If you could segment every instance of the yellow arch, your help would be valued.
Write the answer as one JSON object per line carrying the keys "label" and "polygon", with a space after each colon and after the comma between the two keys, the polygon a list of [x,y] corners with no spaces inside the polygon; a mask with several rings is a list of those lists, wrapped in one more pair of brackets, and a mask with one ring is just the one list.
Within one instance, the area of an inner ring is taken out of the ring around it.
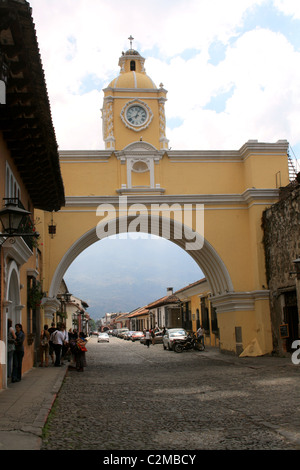
{"label": "yellow arch", "polygon": [[[186,251],[194,260],[204,273],[207,279],[213,294],[216,295],[228,292],[233,292],[233,285],[228,271],[222,259],[208,241],[204,239],[200,249],[190,251]],[[62,258],[56,269],[52,279],[49,291],[49,297],[55,297],[57,293],[62,279],[69,266],[84,250],[99,240],[96,227],[94,227],[79,238],[67,251]],[[182,230],[183,225],[171,219],[171,236],[170,241],[183,249],[187,241],[193,239],[195,234],[189,227],[185,226],[183,231],[187,238],[176,239],[172,235],[177,229]],[[115,220],[116,224],[110,224],[106,232],[106,237],[122,233],[127,233],[133,218],[129,217],[120,217]],[[164,218],[159,216],[156,220],[157,225],[154,227],[159,234]],[[141,221],[148,221],[149,219],[147,215],[139,215]],[[103,222],[97,225],[104,231],[107,222]]]}

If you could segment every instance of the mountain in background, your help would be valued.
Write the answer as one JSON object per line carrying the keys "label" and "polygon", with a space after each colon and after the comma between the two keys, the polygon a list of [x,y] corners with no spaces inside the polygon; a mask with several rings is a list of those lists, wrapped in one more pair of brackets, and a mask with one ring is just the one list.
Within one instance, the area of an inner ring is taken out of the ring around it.
{"label": "mountain in background", "polygon": [[166,295],[166,287],[172,287],[177,290],[205,276],[190,256],[183,250],[170,241],[156,237],[152,239],[132,239],[108,238],[100,241],[85,250],[71,265],[64,277],[69,290],[72,294],[87,302],[89,306],[88,311],[91,317],[96,320],[102,317],[108,312],[128,312],[147,304]]}

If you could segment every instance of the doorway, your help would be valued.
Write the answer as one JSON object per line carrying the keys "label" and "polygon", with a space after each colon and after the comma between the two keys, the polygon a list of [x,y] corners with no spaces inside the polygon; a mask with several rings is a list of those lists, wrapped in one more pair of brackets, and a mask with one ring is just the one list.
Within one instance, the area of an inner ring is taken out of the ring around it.
{"label": "doorway", "polygon": [[292,291],[290,292],[286,292],[284,296],[285,298],[284,317],[284,321],[288,326],[289,336],[286,340],[286,348],[289,353],[293,349],[291,348],[293,341],[299,339],[299,318],[298,313],[297,300],[296,291]]}

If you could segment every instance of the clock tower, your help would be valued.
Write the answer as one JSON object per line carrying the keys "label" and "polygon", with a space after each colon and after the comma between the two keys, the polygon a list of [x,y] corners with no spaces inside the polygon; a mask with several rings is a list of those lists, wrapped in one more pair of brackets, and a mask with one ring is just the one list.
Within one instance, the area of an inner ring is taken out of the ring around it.
{"label": "clock tower", "polygon": [[104,90],[104,99],[102,111],[103,127],[103,137],[105,144],[106,150],[119,151],[125,149],[127,146],[135,142],[146,142],[152,145],[156,150],[165,150],[169,147],[165,132],[166,125],[165,116],[165,105],[167,92],[161,83],[158,89],[153,81],[146,73],[144,65],[145,60],[137,51],[132,48],[132,42],[133,38],[130,35],[130,49],[123,53],[119,59],[120,73]]}

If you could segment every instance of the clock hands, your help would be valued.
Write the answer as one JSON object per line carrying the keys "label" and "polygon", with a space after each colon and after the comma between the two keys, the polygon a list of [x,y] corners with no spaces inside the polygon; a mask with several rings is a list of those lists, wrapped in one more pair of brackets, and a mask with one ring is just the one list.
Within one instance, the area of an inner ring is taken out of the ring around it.
{"label": "clock hands", "polygon": [[138,126],[144,123],[147,117],[147,114],[144,109],[141,108],[137,106],[134,106],[127,110],[127,117],[128,121],[134,125]]}

